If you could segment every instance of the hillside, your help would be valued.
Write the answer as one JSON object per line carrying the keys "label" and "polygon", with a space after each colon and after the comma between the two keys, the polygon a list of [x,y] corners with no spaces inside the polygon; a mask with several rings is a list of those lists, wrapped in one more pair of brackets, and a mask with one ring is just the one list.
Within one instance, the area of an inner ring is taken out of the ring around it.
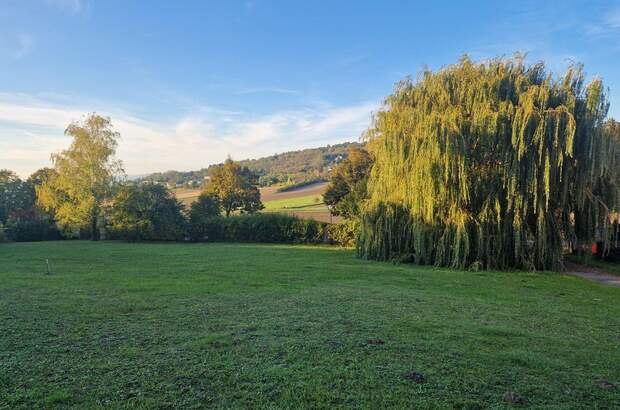
{"label": "hillside", "polygon": [[[259,174],[261,186],[268,186],[278,183],[291,183],[326,178],[332,166],[346,157],[350,147],[360,147],[360,143],[352,142],[282,153],[258,159],[250,159],[239,161],[241,165],[246,166]],[[138,179],[144,181],[163,183],[171,187],[197,187],[201,185],[210,167],[222,164],[214,164],[209,167],[194,171],[171,171],[156,173]]]}
{"label": "hillside", "polygon": [[[332,216],[328,208],[323,202],[322,196],[327,187],[328,183],[319,181],[305,186],[290,190],[282,191],[280,185],[265,186],[260,188],[261,199],[265,207],[264,212],[276,212],[290,214],[305,219],[312,219],[323,222],[332,223],[338,223],[342,218]],[[172,190],[177,199],[183,203],[188,208],[197,199],[201,192],[200,188],[192,188],[180,187]]]}

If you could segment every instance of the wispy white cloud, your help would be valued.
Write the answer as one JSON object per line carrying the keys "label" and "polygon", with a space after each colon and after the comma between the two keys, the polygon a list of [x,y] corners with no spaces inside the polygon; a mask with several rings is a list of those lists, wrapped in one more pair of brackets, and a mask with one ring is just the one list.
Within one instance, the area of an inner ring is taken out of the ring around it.
{"label": "wispy white cloud", "polygon": [[50,5],[60,8],[69,12],[75,14],[85,11],[87,8],[89,3],[88,0],[45,0]]}
{"label": "wispy white cloud", "polygon": [[617,36],[620,31],[620,8],[619,8],[609,10],[600,17],[597,21],[587,23],[583,26],[583,30],[587,35],[595,37]]}
{"label": "wispy white cloud", "polygon": [[95,110],[101,114],[111,116],[114,126],[122,135],[118,152],[129,174],[140,174],[171,169],[196,169],[224,160],[228,154],[237,159],[253,158],[294,149],[304,148],[358,139],[364,129],[369,126],[372,112],[377,106],[374,102],[342,107],[324,107],[278,112],[263,116],[257,116],[206,107],[199,108],[166,122],[150,121],[131,114],[107,108],[106,104],[90,104],[84,108],[70,105],[64,100],[60,103],[27,95],[0,93],[0,167],[13,169],[24,177],[41,166],[49,165],[50,154],[66,147],[70,141],[63,133],[64,128],[72,121],[80,119],[89,112]]}
{"label": "wispy white cloud", "polygon": [[607,27],[615,29],[620,29],[620,8],[617,9],[613,10],[612,10],[607,13],[604,18],[604,22]]}

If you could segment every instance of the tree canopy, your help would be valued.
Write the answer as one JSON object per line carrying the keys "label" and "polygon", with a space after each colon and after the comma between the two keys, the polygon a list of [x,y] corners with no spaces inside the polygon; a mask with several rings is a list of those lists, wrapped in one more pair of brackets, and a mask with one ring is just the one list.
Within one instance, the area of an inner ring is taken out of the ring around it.
{"label": "tree canopy", "polygon": [[221,212],[221,206],[217,197],[211,194],[202,193],[195,202],[191,204],[189,216],[190,218],[190,223],[197,223],[203,220],[215,217],[220,216]]}
{"label": "tree canopy", "polygon": [[226,215],[227,216],[236,211],[243,213],[253,213],[263,208],[263,205],[260,199],[260,192],[257,187],[258,181],[258,176],[246,167],[242,167],[231,159],[229,157],[222,166],[212,168],[209,173],[209,180],[205,188],[204,193],[217,198]]}
{"label": "tree canopy", "polygon": [[36,189],[39,204],[46,210],[53,210],[59,225],[73,229],[88,229],[92,238],[97,239],[99,234],[98,223],[102,213],[102,204],[112,196],[115,183],[124,175],[121,162],[114,157],[120,134],[113,129],[110,118],[92,114],[80,122],[75,122],[69,125],[64,133],[74,139],[68,149],[52,155],[55,172],[50,172],[49,177]]}
{"label": "tree canopy", "polygon": [[12,213],[17,211],[31,208],[35,201],[35,194],[32,185],[20,179],[13,171],[7,170],[0,170],[0,223],[5,224]]}
{"label": "tree canopy", "polygon": [[375,161],[368,182],[368,199],[364,206],[358,249],[359,256],[376,259],[407,259],[418,263],[465,268],[508,268],[547,269],[561,266],[564,245],[592,239],[609,231],[610,214],[619,207],[618,123],[607,119],[608,104],[607,93],[600,78],[586,83],[582,65],[573,65],[559,78],[550,74],[542,63],[527,66],[521,56],[509,59],[498,59],[483,63],[475,63],[465,56],[459,63],[436,72],[424,71],[416,82],[406,79],[397,85],[394,93],[387,98],[367,134],[368,148]]}
{"label": "tree canopy", "polygon": [[0,230],[3,230],[3,236],[12,241],[33,241],[58,239],[60,234],[56,227],[52,214],[44,212],[36,205],[36,198],[35,189],[41,182],[46,171],[40,170],[36,172],[25,181],[21,180],[14,172],[6,170],[0,170]]}
{"label": "tree canopy", "polygon": [[170,191],[165,187],[158,184],[147,183],[136,185],[126,185],[120,188],[113,200],[113,207],[111,208],[109,222],[111,236],[130,240],[180,240],[184,238],[186,221],[182,213],[182,206]]}
{"label": "tree canopy", "polygon": [[349,149],[347,158],[336,166],[333,170],[330,178],[330,182],[323,196],[325,204],[330,207],[330,212],[334,215],[340,215],[349,219],[358,217],[360,212],[360,206],[366,196],[366,185],[369,171],[372,165],[372,159],[368,152],[362,148],[353,147]]}

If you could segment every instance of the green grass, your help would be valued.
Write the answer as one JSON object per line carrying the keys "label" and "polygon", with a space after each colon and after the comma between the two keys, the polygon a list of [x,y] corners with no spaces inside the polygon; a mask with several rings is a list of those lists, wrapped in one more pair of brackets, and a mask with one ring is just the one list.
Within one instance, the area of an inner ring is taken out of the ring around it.
{"label": "green grass", "polygon": [[597,261],[593,261],[593,266],[597,267],[606,272],[617,275],[620,275],[620,263],[615,262]]}
{"label": "green grass", "polygon": [[285,199],[275,200],[264,202],[265,210],[273,210],[286,209],[297,210],[309,208],[324,208],[323,202],[322,195],[310,195],[301,197]]}
{"label": "green grass", "polygon": [[603,261],[594,257],[590,255],[584,256],[572,256],[568,259],[574,263],[588,267],[593,267],[610,274],[620,275],[620,263],[616,262]]}
{"label": "green grass", "polygon": [[[0,408],[124,407],[327,408],[341,407],[396,408],[500,408],[512,406],[502,399],[506,392],[515,392],[534,408],[619,408],[620,388],[600,388],[601,380],[620,386],[620,290],[569,276],[551,273],[483,272],[473,273],[370,262],[355,259],[351,251],[322,247],[214,244],[146,244],[58,242],[53,243],[0,244]],[[423,373],[426,383],[418,384],[402,375],[409,372]],[[54,275],[45,275],[45,262],[49,257]]]}

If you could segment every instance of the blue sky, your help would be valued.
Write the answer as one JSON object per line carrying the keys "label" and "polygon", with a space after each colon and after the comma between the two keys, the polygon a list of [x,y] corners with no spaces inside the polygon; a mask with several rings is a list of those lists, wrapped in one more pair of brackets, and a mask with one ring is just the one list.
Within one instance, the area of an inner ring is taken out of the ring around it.
{"label": "blue sky", "polygon": [[285,1],[253,0],[241,1],[77,0],[0,0],[0,168],[10,168],[24,176],[49,163],[49,153],[65,148],[70,141],[62,132],[67,123],[93,111],[110,116],[122,136],[118,153],[130,175],[170,169],[193,170],[222,160],[229,154],[238,159],[358,139],[383,97],[390,93],[395,82],[425,66],[435,69],[457,61],[464,52],[478,60],[526,51],[530,61],[545,60],[552,71],[561,72],[571,60],[584,62],[588,76],[601,76],[610,89],[611,115],[620,118],[620,1],[346,1]]}

